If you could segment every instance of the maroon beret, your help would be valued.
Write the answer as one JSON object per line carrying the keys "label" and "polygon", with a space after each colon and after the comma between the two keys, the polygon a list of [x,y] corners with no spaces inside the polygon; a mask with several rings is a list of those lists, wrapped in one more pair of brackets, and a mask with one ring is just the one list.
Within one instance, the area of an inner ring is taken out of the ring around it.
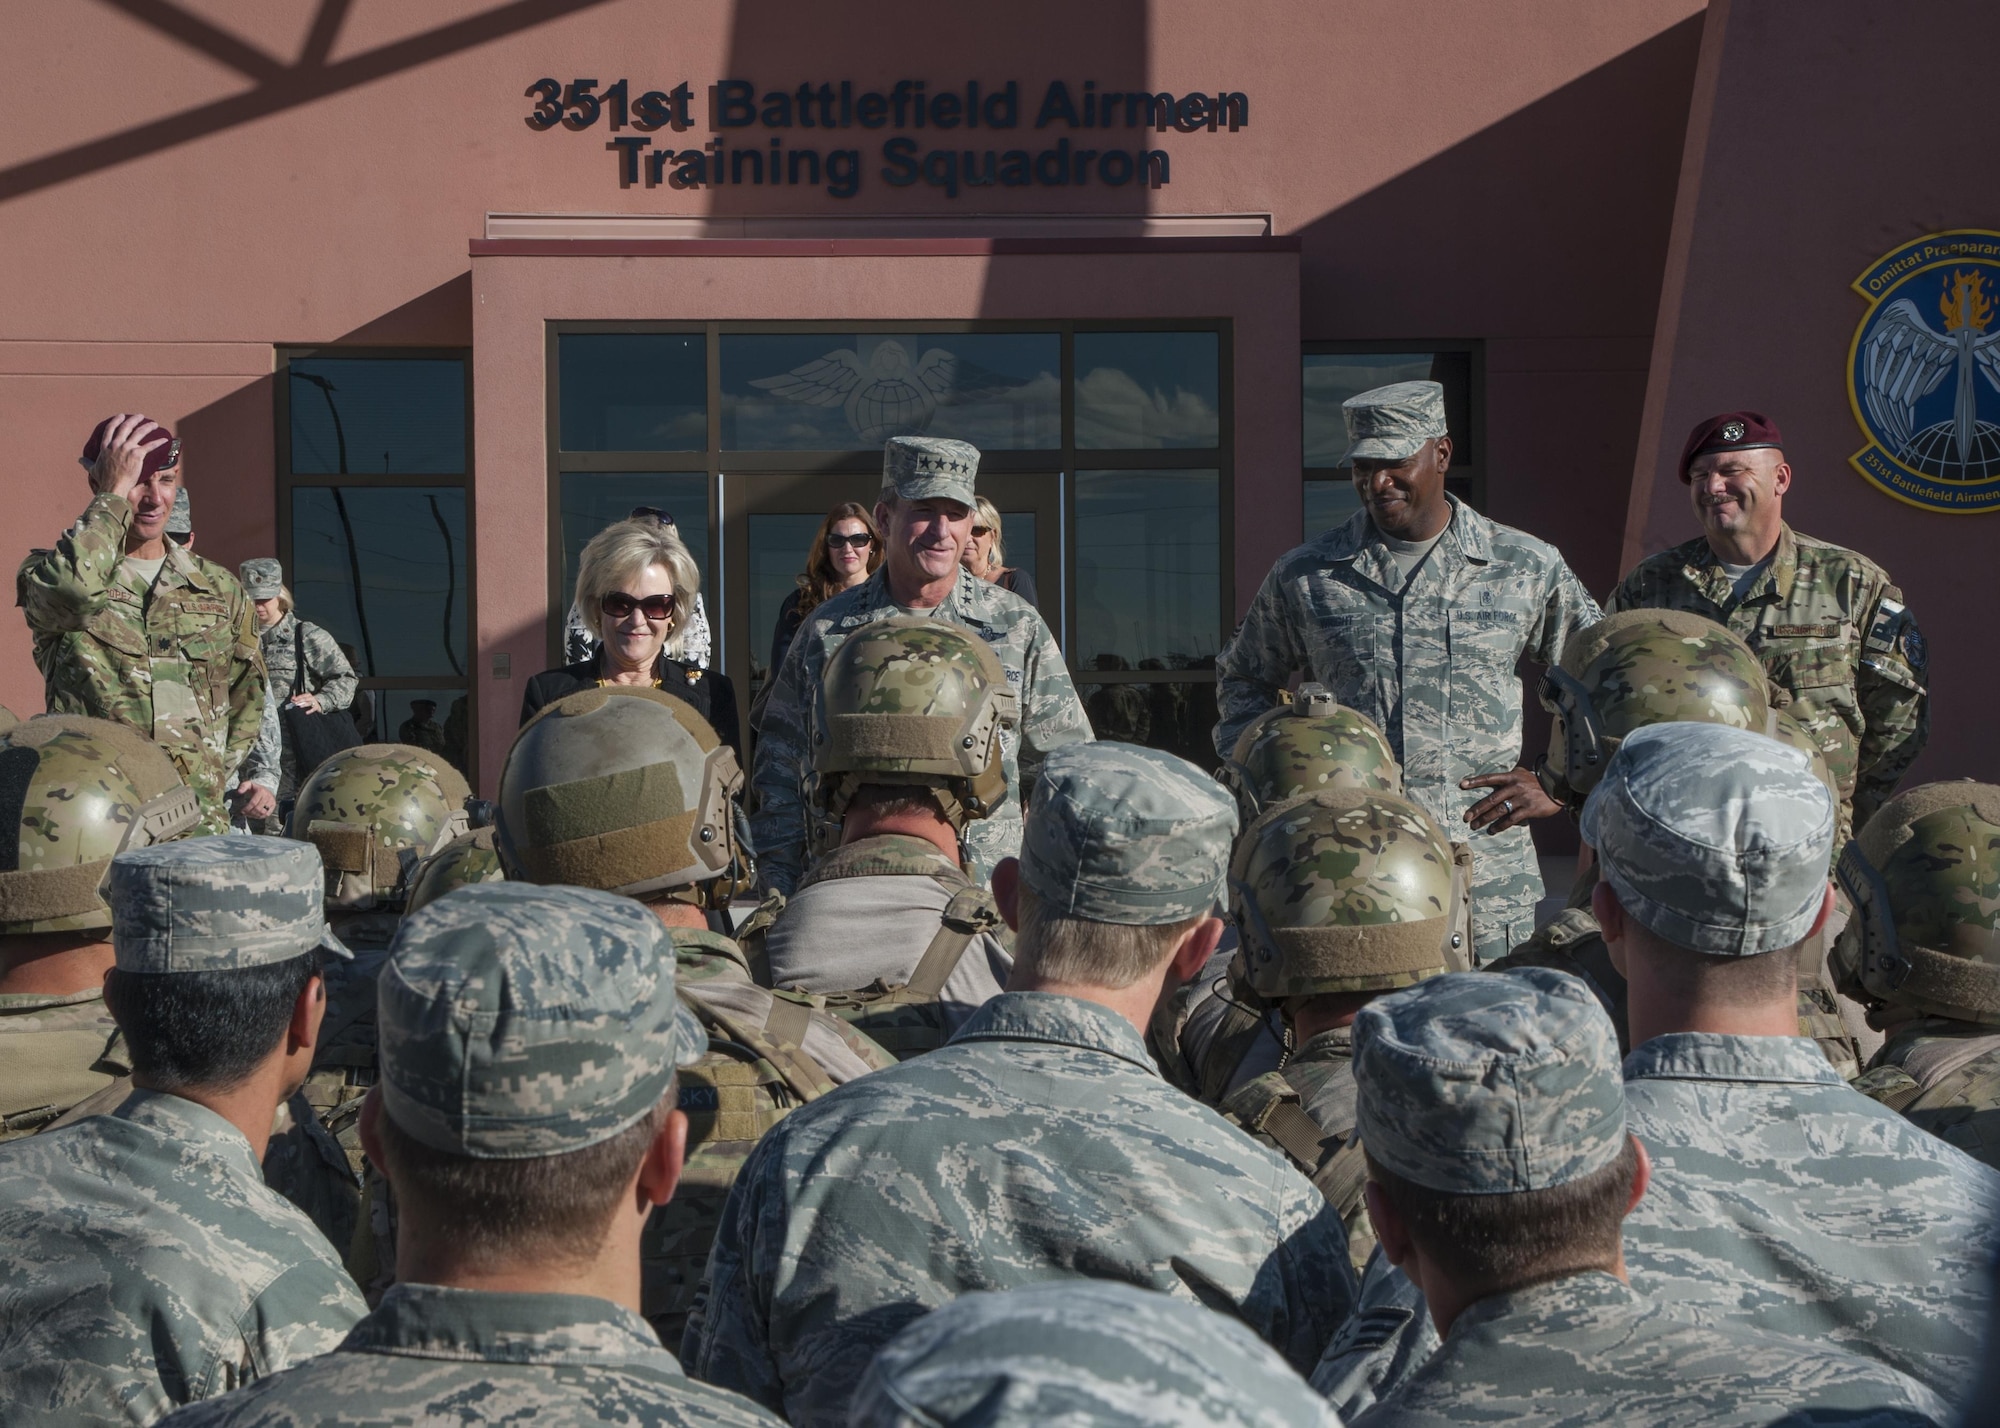
{"label": "maroon beret", "polygon": [[[141,480],[160,470],[170,468],[178,464],[181,452],[181,443],[164,425],[154,422],[151,428],[142,434],[142,441],[148,441],[157,436],[164,436],[168,439],[150,448],[144,458]],[[104,440],[110,426],[116,418],[106,418],[95,427],[84,447],[81,458],[84,465],[93,466],[101,452]]]}
{"label": "maroon beret", "polygon": [[1690,481],[1689,468],[1694,458],[1707,453],[1783,447],[1782,436],[1776,424],[1760,413],[1752,411],[1733,411],[1714,416],[1697,423],[1688,436],[1680,459],[1679,474],[1684,484]]}

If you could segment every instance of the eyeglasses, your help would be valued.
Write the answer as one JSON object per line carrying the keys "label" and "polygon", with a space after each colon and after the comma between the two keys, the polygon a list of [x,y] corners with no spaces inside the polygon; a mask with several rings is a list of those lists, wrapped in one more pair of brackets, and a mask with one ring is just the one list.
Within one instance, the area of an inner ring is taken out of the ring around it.
{"label": "eyeglasses", "polygon": [[620,620],[627,618],[636,610],[642,611],[648,620],[656,623],[668,621],[675,611],[675,597],[671,594],[636,597],[627,593],[615,591],[606,594],[601,598],[600,607],[603,614],[610,618]]}
{"label": "eyeglasses", "polygon": [[636,520],[650,518],[662,525],[677,530],[677,525],[674,518],[670,512],[660,508],[649,506],[638,506],[631,511],[627,519]]}
{"label": "eyeglasses", "polygon": [[844,535],[831,533],[827,538],[828,549],[844,547],[860,550],[872,547],[875,537],[866,531]]}
{"label": "eyeglasses", "polygon": [[974,525],[971,529],[971,535],[977,538],[982,538],[992,534],[992,527],[981,525]]}

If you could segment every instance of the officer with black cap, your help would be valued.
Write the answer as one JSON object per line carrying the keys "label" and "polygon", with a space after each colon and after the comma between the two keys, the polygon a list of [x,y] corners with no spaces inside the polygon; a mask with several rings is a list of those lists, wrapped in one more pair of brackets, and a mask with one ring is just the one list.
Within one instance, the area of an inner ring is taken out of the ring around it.
{"label": "officer with black cap", "polygon": [[1758,655],[1772,681],[1795,696],[1791,711],[1819,744],[1840,787],[1841,803],[1836,849],[1888,798],[1929,737],[1925,640],[1885,570],[1859,553],[1797,533],[1782,519],[1782,502],[1793,481],[1778,425],[1760,412],[1725,411],[1694,426],[1678,465],[1703,536],[1649,557],[1627,574],[1606,603],[1607,613],[1636,608],[1682,609],[1702,615],[1738,633]]}

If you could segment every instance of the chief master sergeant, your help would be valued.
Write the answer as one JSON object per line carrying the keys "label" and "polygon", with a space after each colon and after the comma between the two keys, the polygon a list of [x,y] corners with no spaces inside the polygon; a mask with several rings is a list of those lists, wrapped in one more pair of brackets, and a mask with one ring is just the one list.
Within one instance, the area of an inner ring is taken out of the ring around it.
{"label": "chief master sergeant", "polygon": [[224,796],[236,788],[234,774],[258,739],[266,680],[251,603],[233,575],[165,537],[181,478],[180,441],[144,415],[122,414],[98,425],[81,456],[94,495],[77,522],[50,549],[32,551],[17,572],[17,597],[33,634],[33,659],[45,678],[47,711],[107,719],[136,728],[168,752],[201,805],[200,834],[227,833],[231,822]]}
{"label": "chief master sergeant", "polygon": [[807,792],[813,779],[811,740],[822,675],[830,656],[856,628],[897,616],[922,616],[965,626],[977,632],[996,652],[1020,707],[1018,727],[1002,727],[1002,760],[1007,793],[994,813],[966,831],[967,872],[983,884],[999,861],[1018,852],[1021,838],[1020,790],[1023,771],[1031,781],[1050,749],[1094,738],[1059,648],[1035,607],[1001,587],[971,576],[959,563],[975,514],[975,481],[980,453],[967,442],[903,435],[885,443],[883,481],[875,515],[886,535],[884,563],[866,582],[819,605],[799,631],[768,695],[762,715],[752,714],[758,738],[752,777],[755,801],[752,829],[764,888],[791,894],[804,870],[807,847]]}
{"label": "chief master sergeant", "polygon": [[1368,717],[1384,732],[1404,770],[1404,792],[1448,829],[1463,821],[1487,836],[1474,841],[1473,932],[1479,961],[1495,959],[1530,935],[1542,885],[1527,822],[1558,811],[1521,759],[1522,691],[1516,668],[1522,656],[1553,666],[1574,634],[1601,618],[1597,605],[1552,545],[1489,520],[1445,492],[1451,450],[1440,383],[1400,382],[1359,394],[1342,404],[1350,442],[1346,457],[1364,508],[1346,523],[1284,556],[1267,577],[1238,632],[1217,660],[1220,716],[1214,743],[1226,759],[1246,725],[1274,705],[1294,672],[1325,685],[1339,703]]}
{"label": "chief master sergeant", "polygon": [[1926,648],[1900,591],[1882,568],[1857,552],[1799,534],[1782,519],[1782,502],[1793,481],[1778,425],[1759,413],[1736,410],[1697,423],[1684,446],[1679,469],[1703,535],[1648,558],[1628,573],[1608,599],[1607,611],[1663,607],[1692,611],[1734,630],[1756,652],[1772,682],[1795,696],[1791,710],[1819,745],[1841,790],[1836,853],[1887,799],[1928,739]]}

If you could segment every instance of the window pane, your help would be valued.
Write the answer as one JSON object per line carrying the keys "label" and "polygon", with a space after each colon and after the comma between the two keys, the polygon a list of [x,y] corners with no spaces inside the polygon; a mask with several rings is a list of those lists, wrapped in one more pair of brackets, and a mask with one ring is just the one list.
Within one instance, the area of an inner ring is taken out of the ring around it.
{"label": "window pane", "polygon": [[705,339],[700,333],[562,333],[559,338],[560,449],[572,451],[699,451],[707,446]]}
{"label": "window pane", "polygon": [[293,492],[291,587],[300,617],[321,625],[357,651],[356,669],[364,676],[464,676],[468,603],[465,570],[465,494],[461,488],[297,487]]}
{"label": "window pane", "polygon": [[1306,353],[1303,358],[1303,418],[1304,464],[1309,467],[1338,467],[1348,445],[1341,407],[1345,400],[1373,388],[1403,381],[1434,380],[1444,385],[1447,426],[1454,445],[1454,462],[1469,463],[1473,458],[1469,420],[1470,353],[1460,351],[1433,353]]}
{"label": "window pane", "polygon": [[291,470],[296,474],[385,473],[394,474],[459,474],[465,471],[465,363],[460,359],[386,359],[312,358],[292,361],[287,368],[291,437]]}
{"label": "window pane", "polygon": [[746,526],[749,596],[748,631],[751,683],[749,698],[754,698],[770,675],[769,660],[779,613],[784,601],[796,588],[796,577],[804,571],[813,539],[825,514],[774,513],[749,515]]}
{"label": "window pane", "polygon": [[1003,511],[1001,513],[1001,540],[1003,556],[1003,568],[1025,569],[1031,579],[1038,579],[1036,515],[1032,512]]}
{"label": "window pane", "polygon": [[1309,541],[1329,530],[1344,524],[1361,506],[1361,499],[1352,482],[1343,480],[1309,480],[1304,483],[1304,538]]}
{"label": "window pane", "polygon": [[1075,669],[1179,669],[1211,667],[1219,645],[1218,473],[1214,471],[1085,471],[1075,483],[1076,535],[1075,615],[1078,645],[1071,662]]}
{"label": "window pane", "polygon": [[[695,559],[705,589],[708,583],[709,543],[708,477],[701,473],[630,474],[570,473],[561,476],[561,529],[564,555],[562,595],[564,614],[573,595],[578,562],[583,546],[602,529],[629,516],[636,507],[649,506],[674,516],[679,534]],[[713,625],[713,595],[707,600]]]}
{"label": "window pane", "polygon": [[374,719],[371,741],[405,743],[439,753],[470,778],[468,753],[469,737],[468,701],[464,689],[376,689],[361,690],[356,703],[370,701]]}
{"label": "window pane", "polygon": [[1218,720],[1215,684],[1210,682],[1094,683],[1080,681],[1077,687],[1096,737],[1164,749],[1213,772],[1218,764],[1212,732]]}
{"label": "window pane", "polygon": [[1076,446],[1083,449],[1157,449],[1212,448],[1219,444],[1219,335],[1213,332],[1079,332],[1075,338],[1075,402]]}
{"label": "window pane", "polygon": [[915,434],[963,439],[985,450],[1053,449],[1060,445],[1059,338],[1055,333],[913,334],[837,334],[726,335],[721,339],[722,447],[729,450],[854,450],[878,448],[889,436]]}

